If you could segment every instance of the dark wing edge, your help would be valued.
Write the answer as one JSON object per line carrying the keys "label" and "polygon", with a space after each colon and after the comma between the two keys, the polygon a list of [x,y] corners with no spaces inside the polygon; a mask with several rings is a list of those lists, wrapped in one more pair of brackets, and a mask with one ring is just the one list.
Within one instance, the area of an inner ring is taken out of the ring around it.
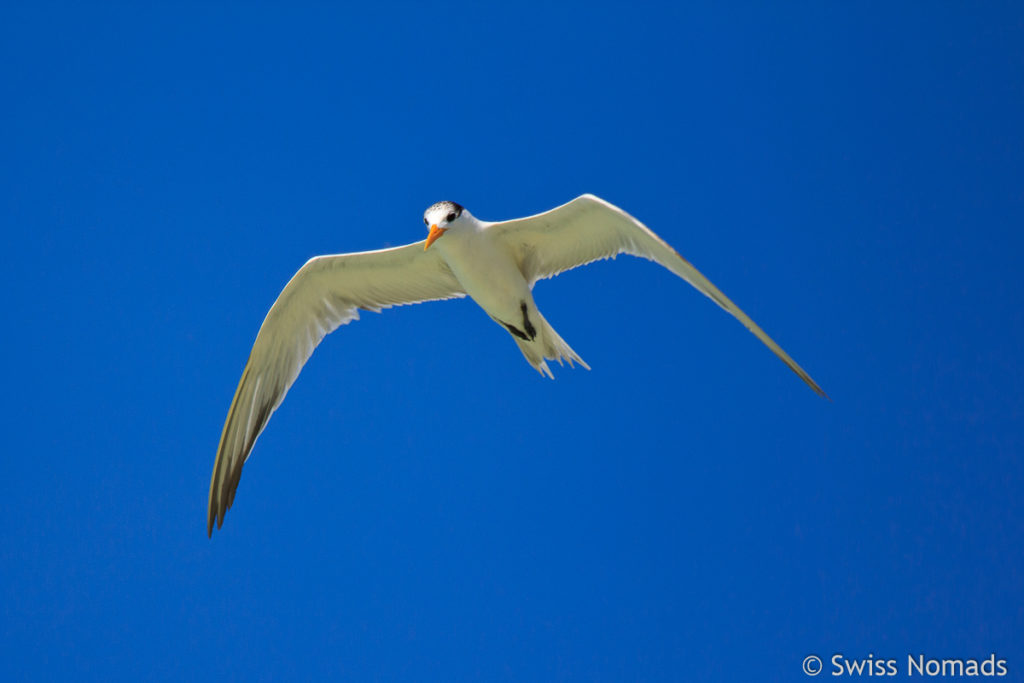
{"label": "dark wing edge", "polygon": [[241,376],[224,424],[211,477],[208,507],[208,536],[212,536],[214,524],[220,529],[227,510],[233,503],[243,466],[259,436],[320,341],[338,327],[358,318],[360,309],[378,312],[389,307],[465,296],[462,288],[438,252],[423,251],[423,241],[402,247],[369,252],[315,257],[306,263],[289,281],[271,308],[261,326]]}
{"label": "dark wing edge", "polygon": [[813,390],[820,396],[832,400],[800,365],[796,362],[743,311],[694,266],[644,224],[618,207],[592,194],[585,194],[546,212],[523,218],[491,224],[490,228],[504,241],[517,260],[521,271],[532,287],[536,282],[589,263],[627,253],[659,264],[687,282],[733,316],[761,341]]}

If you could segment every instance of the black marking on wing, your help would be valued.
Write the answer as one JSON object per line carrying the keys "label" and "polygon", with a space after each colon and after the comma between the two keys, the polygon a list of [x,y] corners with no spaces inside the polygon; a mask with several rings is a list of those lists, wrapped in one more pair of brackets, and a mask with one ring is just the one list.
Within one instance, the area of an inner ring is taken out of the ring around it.
{"label": "black marking on wing", "polygon": [[507,328],[510,333],[519,338],[525,341],[529,341],[532,339],[527,334],[513,325],[505,322],[493,316],[490,317],[498,323]]}
{"label": "black marking on wing", "polygon": [[531,337],[511,324],[500,321],[513,335],[525,341],[531,341],[533,337]]}
{"label": "black marking on wing", "polygon": [[537,332],[528,317],[528,307],[525,301],[522,301],[520,307],[522,312],[524,327],[528,336],[531,341],[536,337]]}

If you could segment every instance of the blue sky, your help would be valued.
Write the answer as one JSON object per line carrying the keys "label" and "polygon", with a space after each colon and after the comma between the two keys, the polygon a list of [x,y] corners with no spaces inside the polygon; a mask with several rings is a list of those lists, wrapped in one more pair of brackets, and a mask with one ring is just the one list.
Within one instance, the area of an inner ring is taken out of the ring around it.
{"label": "blue sky", "polygon": [[[5,680],[799,680],[803,657],[1002,657],[1015,677],[1024,669],[1024,514],[1018,493],[1024,485],[1024,293],[1019,272],[1024,205],[1024,15],[1017,4],[706,3],[675,7],[578,4],[306,6],[154,5],[7,5],[0,21],[0,214],[4,227],[5,444],[0,462],[0,672]],[[223,529],[206,539],[207,486],[222,422],[259,323],[285,282],[308,257],[422,240],[422,209],[447,198],[492,221],[542,211],[586,191],[628,209],[691,260],[788,350],[835,399],[820,400],[734,320],[662,269],[624,256],[538,284],[534,294],[548,321],[594,367],[540,379],[507,335],[468,300],[366,314],[322,343],[257,445]]]}

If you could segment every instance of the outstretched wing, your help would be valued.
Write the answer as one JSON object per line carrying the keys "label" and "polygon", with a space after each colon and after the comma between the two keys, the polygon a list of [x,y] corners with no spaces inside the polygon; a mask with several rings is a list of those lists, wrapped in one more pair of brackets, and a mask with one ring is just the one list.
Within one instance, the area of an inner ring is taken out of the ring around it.
{"label": "outstretched wing", "polygon": [[686,281],[736,318],[818,394],[827,398],[824,392],[805,371],[748,316],[692,265],[643,224],[619,208],[593,195],[585,194],[555,209],[529,217],[492,224],[488,229],[507,245],[517,259],[520,270],[532,287],[538,280],[552,277],[567,270],[595,261],[614,257],[626,253],[656,262]]}
{"label": "outstretched wing", "polygon": [[425,251],[423,241],[401,247],[376,251],[315,257],[308,261],[290,280],[269,311],[259,331],[245,367],[225,422],[211,478],[208,513],[208,535],[212,535],[214,520],[220,528],[226,511],[232,504],[243,466],[260,434],[315,348],[325,336],[340,326],[358,318],[360,309],[376,311],[392,306],[465,296],[461,287],[437,250]]}

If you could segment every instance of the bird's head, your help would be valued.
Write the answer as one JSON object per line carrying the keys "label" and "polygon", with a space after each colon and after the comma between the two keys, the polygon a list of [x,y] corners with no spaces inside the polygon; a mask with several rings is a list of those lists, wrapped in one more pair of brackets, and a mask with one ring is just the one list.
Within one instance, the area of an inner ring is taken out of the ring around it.
{"label": "bird's head", "polygon": [[424,247],[425,251],[449,229],[457,228],[464,214],[469,215],[459,204],[449,201],[444,201],[433,204],[425,211],[423,219],[425,224],[430,230]]}

